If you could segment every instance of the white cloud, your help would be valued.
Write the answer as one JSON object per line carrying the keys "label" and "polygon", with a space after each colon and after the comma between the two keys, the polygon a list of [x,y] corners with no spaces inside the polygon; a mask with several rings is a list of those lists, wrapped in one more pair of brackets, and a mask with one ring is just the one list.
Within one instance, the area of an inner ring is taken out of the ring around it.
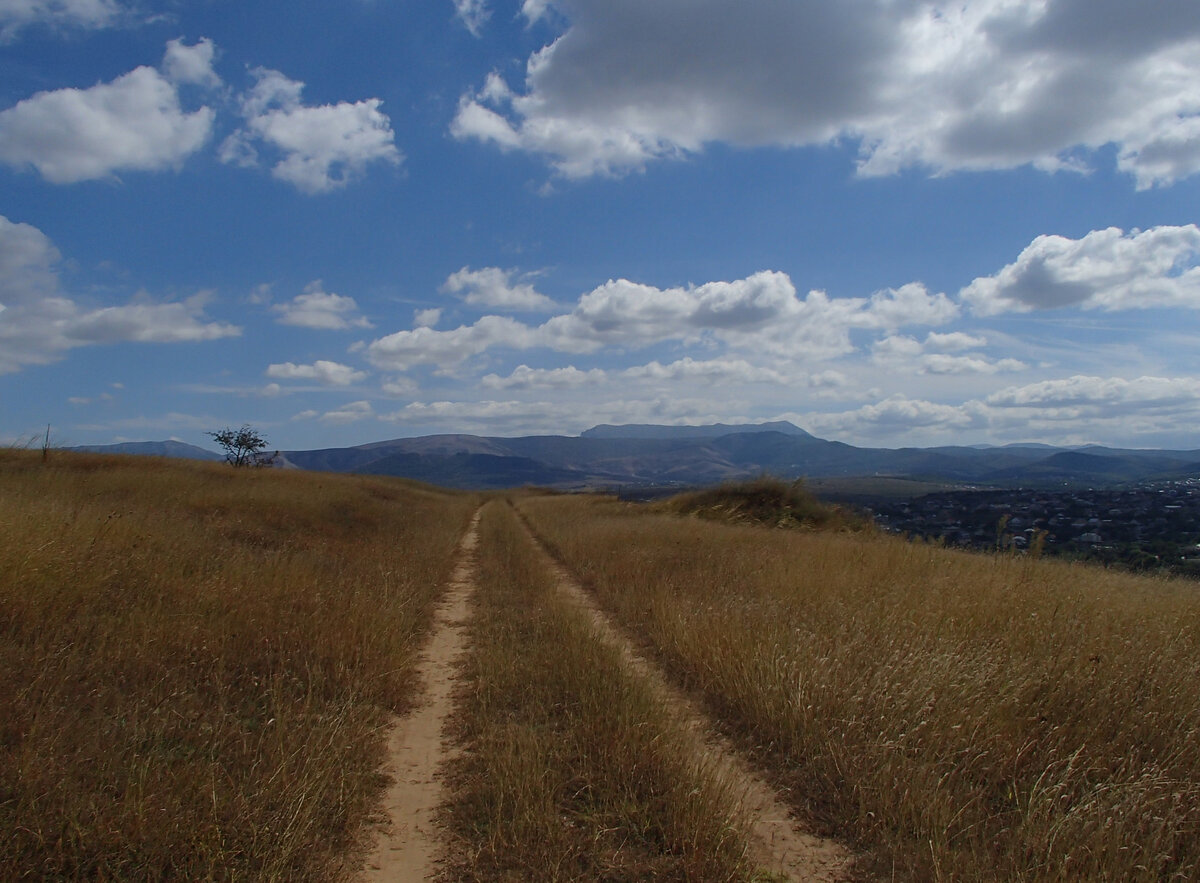
{"label": "white cloud", "polygon": [[26,365],[50,363],[62,357],[69,349],[83,345],[125,342],[155,342],[162,343],[203,341],[239,335],[242,329],[226,323],[205,321],[203,313],[209,295],[201,293],[181,302],[156,302],[142,294],[123,306],[84,307],[61,291],[56,267],[61,255],[48,238],[37,228],[0,217],[0,305],[4,306],[0,330],[0,374],[18,371]]}
{"label": "white cloud", "polygon": [[890,336],[875,342],[872,347],[872,359],[874,363],[894,372],[909,374],[965,375],[973,374],[984,375],[1025,370],[1029,366],[1018,360],[1010,358],[992,359],[977,353],[966,355],[960,353],[986,345],[986,340],[958,332],[950,334],[931,333],[923,344],[912,337],[904,336]]}
{"label": "white cloud", "polygon": [[959,352],[967,350],[976,349],[986,346],[988,342],[986,338],[973,336],[962,332],[940,333],[931,331],[927,336],[925,342],[925,348],[943,352]]}
{"label": "white cloud", "polygon": [[1127,234],[1117,228],[1092,231],[1079,240],[1050,235],[1038,236],[1016,259],[993,276],[977,278],[961,292],[961,298],[979,315],[1072,307],[1110,311],[1154,307],[1200,308],[1200,229],[1195,224],[1175,227],[1163,226]]}
{"label": "white cloud", "polygon": [[1023,386],[1003,388],[987,397],[987,404],[1000,408],[1026,408],[1049,409],[1074,419],[1085,412],[1092,414],[1123,415],[1166,408],[1174,409],[1181,405],[1200,406],[1200,379],[1187,377],[1183,378],[1141,377],[1129,379],[1077,375],[1063,379],[1043,381]]}
{"label": "white cloud", "polygon": [[319,419],[323,422],[334,424],[347,424],[374,417],[373,409],[369,401],[361,400],[345,404],[340,408],[322,414]]}
{"label": "white cloud", "polygon": [[526,18],[530,24],[535,23],[546,15],[553,0],[523,0],[521,12]]}
{"label": "white cloud", "polygon": [[72,344],[132,342],[147,342],[164,343],[205,341],[240,335],[241,329],[226,323],[208,323],[201,320],[206,296],[197,296],[181,302],[159,303],[147,301],[80,312],[60,323],[60,330]]}
{"label": "white cloud", "polygon": [[175,39],[168,42],[163,64],[164,71],[168,79],[175,83],[200,85],[209,88],[219,87],[223,83],[212,67],[216,51],[214,44],[210,39],[202,38],[191,46],[185,45],[182,39]]}
{"label": "white cloud", "polygon": [[658,159],[696,153],[709,143],[791,146],[857,141],[863,175],[891,174],[912,165],[940,172],[1035,165],[1048,170],[1082,168],[1084,158],[1105,145],[1116,145],[1119,167],[1133,175],[1139,187],[1168,184],[1200,169],[1200,5],[1182,0],[1147,9],[1121,0],[967,0],[958,4],[857,0],[837,2],[758,0],[657,0],[653,4],[605,0],[526,0],[522,11],[532,24],[554,7],[568,23],[560,37],[528,59],[522,92],[486,90],[463,96],[452,134],[545,155],[564,177],[625,174]]}
{"label": "white cloud", "polygon": [[326,386],[347,386],[361,381],[367,377],[366,373],[343,364],[325,360],[318,360],[311,364],[297,364],[289,362],[270,365],[266,372],[268,377],[285,380],[312,380]]}
{"label": "white cloud", "polygon": [[227,138],[219,150],[222,161],[249,167],[260,164],[259,148],[266,148],[273,156],[272,175],[309,194],[324,193],[343,187],[364,175],[368,166],[377,162],[398,166],[404,157],[396,147],[388,116],[380,111],[381,101],[377,99],[313,106],[301,104],[304,83],[288,78],[278,71],[258,67],[252,72],[258,82],[241,100],[241,109],[246,125]]}
{"label": "white cloud", "polygon": [[479,37],[483,27],[492,14],[488,6],[487,0],[453,0],[456,14],[470,33],[474,36]]}
{"label": "white cloud", "polygon": [[787,375],[773,368],[753,365],[743,359],[726,359],[694,360],[689,356],[666,365],[654,361],[645,365],[631,367],[621,372],[621,376],[627,379],[661,382],[698,381],[710,383],[768,383],[785,384],[798,379]]}
{"label": "white cloud", "polygon": [[414,311],[414,325],[417,327],[425,327],[434,328],[441,320],[442,310],[438,308],[425,309]]}
{"label": "white cloud", "polygon": [[121,5],[111,0],[0,0],[0,44],[13,40],[22,28],[35,24],[45,24],[57,27],[75,27],[89,29],[97,29],[107,27],[121,18],[125,11]]}
{"label": "white cloud", "polygon": [[510,400],[412,402],[394,413],[378,415],[380,420],[414,426],[425,426],[436,430],[451,427],[460,432],[478,432],[486,435],[577,432],[599,423],[640,423],[699,424],[715,422],[718,418],[711,410],[710,402],[672,396],[649,399],[618,399],[603,401],[532,401]]}
{"label": "white cloud", "polygon": [[368,348],[368,356],[377,367],[404,370],[414,364],[432,364],[447,369],[493,349],[527,350],[540,347],[560,352],[591,353],[607,347],[640,348],[669,341],[695,345],[717,344],[796,362],[820,360],[852,353],[851,329],[890,330],[908,325],[939,324],[958,316],[958,307],[943,294],[932,294],[918,284],[880,292],[869,298],[831,298],[817,290],[800,299],[788,275],[777,272],[760,272],[744,279],[679,288],[661,289],[623,279],[612,280],[581,296],[571,312],[552,317],[540,326],[530,326],[504,316],[485,316],[473,324],[442,332],[421,326],[376,340]]}
{"label": "white cloud", "polygon": [[515,271],[491,267],[474,270],[464,267],[449,276],[441,288],[443,292],[462,295],[467,304],[516,311],[546,311],[556,309],[556,304],[548,297],[539,293],[528,283],[514,284],[512,280]]}
{"label": "white cloud", "polygon": [[418,391],[419,387],[416,381],[411,378],[403,376],[398,376],[386,380],[381,386],[381,390],[385,395],[397,397],[408,397],[413,395]]}
{"label": "white cloud", "polygon": [[416,364],[433,364],[443,368],[454,366],[493,348],[528,349],[538,344],[538,338],[533,329],[507,317],[485,316],[472,325],[446,331],[439,331],[426,327],[397,332],[374,341],[367,348],[367,355],[372,364],[383,369],[403,371]]}
{"label": "white cloud", "polygon": [[978,404],[951,405],[910,398],[901,394],[896,394],[876,403],[865,405],[858,409],[845,412],[803,415],[802,419],[808,429],[824,437],[842,438],[849,437],[890,440],[901,438],[915,432],[932,433],[960,432],[985,427],[986,418]]}
{"label": "white cloud", "polygon": [[209,139],[215,112],[206,106],[189,113],[182,109],[174,75],[195,78],[215,77],[211,69],[212,43],[202,40],[190,48],[172,40],[166,55],[167,77],[154,68],[142,66],[112,81],[85,89],[69,88],[39,93],[0,113],[0,161],[18,168],[35,167],[47,181],[62,184],[104,178],[121,171],[156,171],[179,167],[185,159],[201,148]]}
{"label": "white cloud", "polygon": [[358,307],[354,298],[324,291],[322,280],[315,280],[304,287],[304,292],[288,303],[275,305],[271,309],[279,315],[277,321],[283,324],[322,330],[341,330],[373,327],[367,319],[358,314]]}
{"label": "white cloud", "polygon": [[534,369],[522,363],[505,378],[493,373],[486,375],[480,380],[480,386],[491,389],[576,389],[586,386],[603,383],[607,378],[606,372],[599,369],[584,371],[573,366],[551,369]]}
{"label": "white cloud", "polygon": [[802,300],[786,273],[761,272],[734,282],[713,282],[686,288],[661,289],[621,279],[609,282],[581,297],[573,313],[551,319],[540,329],[546,339],[565,349],[568,341],[580,352],[609,343],[624,346],[637,346],[669,340],[692,342],[710,339],[786,359],[806,361],[843,355],[854,350],[849,337],[851,329],[891,329],[913,324],[938,324],[956,317],[959,308],[942,294],[931,295],[917,283],[864,298],[829,298],[824,292],[812,291]]}

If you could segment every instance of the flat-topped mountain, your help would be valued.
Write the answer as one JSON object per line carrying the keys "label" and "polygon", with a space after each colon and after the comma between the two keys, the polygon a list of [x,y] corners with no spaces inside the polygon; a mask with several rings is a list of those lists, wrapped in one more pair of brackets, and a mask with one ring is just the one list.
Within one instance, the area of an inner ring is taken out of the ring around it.
{"label": "flat-topped mountain", "polygon": [[690,439],[713,438],[729,435],[768,432],[778,432],[786,435],[813,438],[809,433],[786,420],[756,424],[715,424],[696,426],[675,426],[644,424],[631,424],[619,425],[601,424],[581,433],[581,438],[609,439],[623,438],[650,439]]}

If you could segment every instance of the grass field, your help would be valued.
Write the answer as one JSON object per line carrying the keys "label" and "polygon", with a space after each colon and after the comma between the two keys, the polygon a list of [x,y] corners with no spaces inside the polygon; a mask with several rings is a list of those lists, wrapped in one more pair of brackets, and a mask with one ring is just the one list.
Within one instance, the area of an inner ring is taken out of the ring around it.
{"label": "grass field", "polygon": [[[900,540],[815,514],[788,496],[786,519],[703,497],[696,516],[599,497],[519,495],[514,504],[609,614],[720,720],[811,825],[856,847],[859,870],[887,880],[1200,880],[1200,596],[1195,585],[1019,556],[970,554]],[[0,879],[183,880],[346,880],[355,877],[383,788],[384,735],[417,694],[412,663],[456,560],[458,543],[481,499],[396,481],[119,457],[0,450]],[[722,784],[694,760],[653,695],[555,588],[554,576],[506,502],[495,500],[483,511],[476,554],[475,607],[451,735],[458,748],[442,813],[449,880],[754,880],[745,850],[745,825]],[[720,518],[790,525],[789,529],[727,523]]]}
{"label": "grass field", "polygon": [[0,451],[0,870],[0,879],[189,880],[332,880],[346,872],[380,792],[384,724],[410,697],[410,656],[426,624],[431,600],[447,578],[457,541],[476,503],[471,499],[396,482],[130,458],[51,453],[47,465],[35,453]]}
{"label": "grass field", "polygon": [[745,857],[745,835],[727,789],[691,759],[690,749],[647,687],[623,667],[616,651],[598,641],[586,617],[563,599],[552,577],[509,507],[497,501],[484,509],[480,530],[477,607],[456,732],[465,750],[449,770],[453,789],[448,816],[458,840],[452,879],[485,881],[506,880],[749,880],[752,871]]}
{"label": "grass field", "polygon": [[886,537],[767,529],[670,516],[612,500],[559,497],[521,500],[521,509],[620,622],[643,636],[680,680],[703,691],[712,707],[792,790],[799,812],[873,853],[880,876],[922,880],[1195,880],[1200,876],[1200,596],[1191,582],[1169,582],[1027,558],[972,555]]}

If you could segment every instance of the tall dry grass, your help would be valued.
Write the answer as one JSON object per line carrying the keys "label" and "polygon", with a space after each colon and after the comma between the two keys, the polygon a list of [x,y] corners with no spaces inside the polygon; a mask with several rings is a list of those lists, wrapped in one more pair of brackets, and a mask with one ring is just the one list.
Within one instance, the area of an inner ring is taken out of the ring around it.
{"label": "tall dry grass", "polygon": [[404,706],[410,692],[409,663],[433,598],[449,574],[456,542],[475,504],[471,499],[387,481],[133,458],[80,455],[0,451],[0,879],[130,880],[329,880],[341,877],[383,784],[378,773],[387,713]]}
{"label": "tall dry grass", "polygon": [[703,770],[646,685],[625,670],[616,649],[599,641],[583,612],[562,599],[545,564],[508,507],[498,501],[485,509],[481,518],[476,609],[456,731],[464,749],[450,768],[452,795],[445,815],[457,841],[449,877],[458,880],[617,881],[666,880],[747,880],[750,874],[744,854],[744,837],[725,786],[719,785]]}
{"label": "tall dry grass", "polygon": [[522,509],[618,619],[647,639],[682,680],[702,690],[717,713],[760,751],[809,817],[873,850],[881,875],[913,880],[1148,881],[1200,879],[1200,590],[1192,582],[1171,582],[1055,562],[955,552],[887,537],[809,534],[716,524],[652,514],[613,502],[574,498],[544,498],[522,501]]}

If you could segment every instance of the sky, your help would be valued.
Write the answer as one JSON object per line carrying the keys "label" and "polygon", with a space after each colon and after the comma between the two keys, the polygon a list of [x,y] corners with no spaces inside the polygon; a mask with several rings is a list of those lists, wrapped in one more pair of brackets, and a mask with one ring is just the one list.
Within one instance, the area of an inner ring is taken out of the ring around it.
{"label": "sky", "polygon": [[1191,0],[592,0],[173,0],[0,0],[0,442],[76,445],[173,438],[214,449],[207,432],[250,423],[280,450],[336,447],[443,432],[487,435],[576,434],[598,423],[705,424],[788,420],[820,437],[873,447],[1029,443],[1200,449],[1200,4]]}

